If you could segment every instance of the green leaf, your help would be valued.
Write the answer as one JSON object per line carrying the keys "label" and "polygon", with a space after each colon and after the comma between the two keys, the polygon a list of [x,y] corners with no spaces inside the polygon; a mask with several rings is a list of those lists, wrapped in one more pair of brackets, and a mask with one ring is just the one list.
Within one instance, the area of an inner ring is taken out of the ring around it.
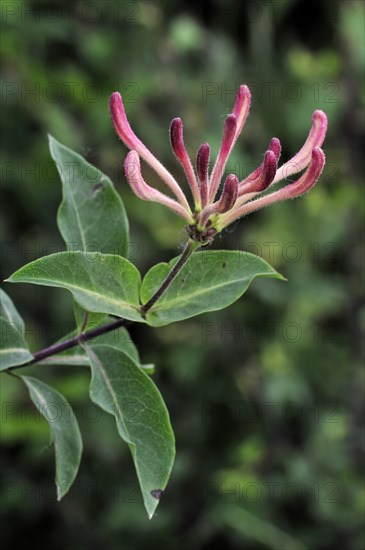
{"label": "green leaf", "polygon": [[115,416],[119,434],[129,445],[134,462],[148,516],[152,518],[162,493],[166,486],[172,469],[175,453],[175,442],[167,409],[158,390],[153,382],[137,364],[125,353],[108,345],[94,345],[90,347],[86,345],[86,349],[91,360],[92,374],[90,393],[91,400],[97,404],[105,411]]}
{"label": "green leaf", "polygon": [[75,252],[62,252],[40,258],[22,267],[9,278],[9,282],[21,282],[63,288],[69,290],[79,305],[88,311],[99,313],[107,313],[130,320],[144,322],[139,312],[139,299],[140,275],[136,267],[123,257],[106,254]]}
{"label": "green leaf", "polygon": [[10,367],[24,364],[33,359],[33,357],[29,350],[24,338],[24,323],[9,296],[0,288],[0,329],[1,333],[0,346],[0,371],[5,370]]}
{"label": "green leaf", "polygon": [[58,226],[69,250],[91,251],[126,256],[128,251],[128,221],[122,200],[116,191],[111,180],[98,169],[85,160],[82,156],[63,145],[51,136],[49,136],[50,153],[56,164],[62,182],[63,198],[57,216]]}
{"label": "green leaf", "polygon": [[[114,188],[113,184],[108,177],[78,154],[49,136],[50,153],[56,164],[62,182],[63,198],[57,216],[58,225],[68,249],[73,251],[80,250],[86,252],[97,251],[103,253],[111,253],[126,256],[128,252],[128,221],[122,200]],[[100,323],[104,316],[100,314],[90,313],[86,328],[90,328]],[[75,308],[76,323],[81,326],[84,315],[83,311],[76,303]]]}
{"label": "green leaf", "polygon": [[68,492],[77,475],[82,453],[82,441],[77,421],[72,409],[66,399],[58,392],[46,384],[35,378],[26,376],[21,376],[29,391],[30,397],[37,409],[47,421],[50,427],[52,439],[55,446],[57,499],[61,500],[64,495]]}
{"label": "green leaf", "polygon": [[[221,309],[233,303],[246,291],[252,281],[257,277],[272,277],[280,279],[285,279],[262,259],[248,252],[216,250],[217,251],[201,251],[193,254],[162,297],[151,309],[147,314],[146,319],[151,326],[162,326],[177,321],[189,318],[202,313]],[[143,304],[147,302],[160,285],[178,258],[174,258],[169,264],[164,263],[155,265],[146,275],[141,285],[141,300]]]}

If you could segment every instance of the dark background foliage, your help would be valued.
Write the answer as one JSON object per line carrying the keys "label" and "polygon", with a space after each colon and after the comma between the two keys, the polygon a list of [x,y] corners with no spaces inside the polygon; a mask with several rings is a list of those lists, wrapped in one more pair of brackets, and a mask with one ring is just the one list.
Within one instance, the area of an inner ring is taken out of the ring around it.
{"label": "dark background foliage", "polygon": [[[284,161],[295,153],[306,138],[314,109],[323,109],[329,116],[329,130],[325,145],[327,164],[319,185],[308,195],[249,216],[224,233],[214,246],[253,251],[271,262],[289,281],[256,281],[245,297],[225,311],[208,314],[160,329],[134,325],[130,333],[140,349],[143,362],[157,364],[155,379],[168,405],[177,440],[177,457],[171,480],[154,519],[147,521],[128,449],[117,435],[113,418],[99,412],[88,400],[89,373],[86,368],[36,367],[26,369],[58,388],[73,404],[81,425],[85,450],[76,485],[60,504],[55,500],[53,450],[48,448],[48,426],[35,414],[24,389],[11,376],[2,376],[2,539],[10,545],[57,548],[246,549],[364,549],[363,518],[362,438],[364,381],[361,360],[364,311],[361,300],[363,165],[363,123],[364,5],[362,1],[312,0],[259,1],[213,0],[188,5],[179,0],[151,1],[2,1],[2,32],[3,152],[2,278],[37,257],[64,249],[55,220],[62,189],[47,149],[47,133],[78,151],[112,177],[126,205],[131,225],[131,258],[143,272],[155,263],[174,257],[185,239],[180,220],[158,205],[146,204],[132,195],[121,171],[126,150],[114,134],[108,111],[108,98],[114,89],[123,92],[130,121],[140,137],[181,181],[182,174],[169,148],[167,126],[175,115],[184,120],[187,146],[192,155],[205,140],[217,151],[225,115],[230,111],[237,85],[248,83],[254,96],[250,115],[228,167],[243,174],[259,163],[271,136],[282,139]],[[34,351],[51,343],[73,327],[72,302],[65,291],[26,285],[5,286],[26,321],[28,339]],[[143,172],[150,184],[161,185],[147,167]]]}

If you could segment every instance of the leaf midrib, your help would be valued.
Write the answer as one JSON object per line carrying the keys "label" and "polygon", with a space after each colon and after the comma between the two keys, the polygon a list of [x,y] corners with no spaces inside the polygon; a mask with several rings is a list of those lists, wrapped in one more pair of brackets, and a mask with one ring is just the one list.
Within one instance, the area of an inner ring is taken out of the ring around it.
{"label": "leaf midrib", "polygon": [[165,299],[165,303],[162,299],[161,302],[156,304],[153,308],[151,308],[150,312],[155,312],[158,310],[166,309],[172,304],[176,304],[185,301],[189,301],[194,297],[210,293],[210,292],[225,286],[229,286],[241,282],[245,282],[246,280],[249,282],[257,276],[262,276],[260,277],[275,275],[274,271],[273,273],[255,274],[248,278],[246,277],[233,280],[228,283],[226,282],[212,286],[207,289],[202,288],[192,293],[183,295],[169,300]]}
{"label": "leaf midrib", "polygon": [[10,353],[19,352],[27,352],[31,357],[32,355],[26,347],[23,348],[12,348],[0,349],[0,354]]}
{"label": "leaf midrib", "polygon": [[135,446],[131,439],[130,435],[125,423],[122,410],[119,405],[118,399],[106,371],[105,370],[101,361],[95,352],[91,347],[87,346],[88,351],[93,355],[93,359],[102,376],[105,383],[110,393],[115,406],[118,413],[121,424],[122,424],[126,434],[128,435],[129,441],[128,443]]}
{"label": "leaf midrib", "polygon": [[[14,280],[14,282],[24,282],[28,283],[30,282],[34,284],[35,280],[39,280],[41,285],[43,282],[45,286],[49,285],[50,286],[59,288],[63,288],[67,290],[73,289],[81,292],[88,295],[97,297],[103,299],[104,302],[107,301],[112,304],[119,305],[127,305],[134,313],[134,311],[138,312],[138,306],[130,303],[120,298],[119,300],[114,299],[108,295],[98,293],[70,283],[67,283],[67,285],[59,284],[56,285],[54,280],[49,280],[45,278],[43,279],[33,279],[29,280],[27,279],[23,279]],[[10,277],[9,282],[12,282]],[[104,313],[103,311],[100,313]]]}
{"label": "leaf midrib", "polygon": [[87,247],[86,246],[86,242],[80,217],[79,210],[77,209],[75,199],[71,189],[69,185],[67,183],[67,187],[69,191],[69,196],[70,196],[74,211],[76,213],[77,225],[78,223],[83,249],[83,251],[85,251]]}

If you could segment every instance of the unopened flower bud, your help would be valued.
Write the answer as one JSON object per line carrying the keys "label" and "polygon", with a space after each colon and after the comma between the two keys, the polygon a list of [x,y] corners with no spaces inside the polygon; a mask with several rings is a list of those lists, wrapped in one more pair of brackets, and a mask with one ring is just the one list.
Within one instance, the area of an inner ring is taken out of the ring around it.
{"label": "unopened flower bud", "polygon": [[206,206],[208,198],[208,190],[209,168],[210,152],[210,148],[208,143],[203,143],[198,150],[196,161],[196,165],[198,177],[200,188],[201,199],[203,208]]}
{"label": "unopened flower bud", "polygon": [[196,208],[200,208],[201,203],[200,198],[200,193],[199,188],[194,171],[190,158],[185,147],[183,133],[183,125],[180,118],[174,118],[170,125],[170,141],[174,153],[180,162],[184,170],[190,187],[192,192]]}
{"label": "unopened flower bud", "polygon": [[311,157],[311,161],[305,173],[296,181],[277,191],[247,203],[227,213],[221,223],[220,230],[241,217],[271,204],[275,203],[302,195],[311,189],[315,185],[319,178],[323,169],[325,162],[325,155],[321,148],[315,147],[312,152]]}
{"label": "unopened flower bud", "polygon": [[273,152],[275,155],[278,163],[281,153],[281,144],[279,139],[275,137],[271,139],[269,146],[269,150],[273,151]]}
{"label": "unopened flower bud", "polygon": [[264,160],[262,164],[257,171],[258,175],[255,179],[251,180],[249,178],[239,185],[239,189],[238,194],[241,197],[249,193],[258,193],[263,191],[267,189],[272,182],[275,176],[277,168],[277,160],[278,160],[274,151],[269,149],[265,154]]}
{"label": "unopened flower bud", "polygon": [[223,174],[227,159],[234,143],[237,126],[237,120],[235,114],[231,114],[227,116],[224,127],[223,136],[220,149],[212,172],[209,191],[209,201],[212,203],[215,197]]}
{"label": "unopened flower bud", "polygon": [[227,178],[224,185],[223,189],[222,194],[217,204],[215,212],[218,213],[224,213],[231,209],[234,205],[237,199],[238,189],[238,177],[234,174],[230,174]]}

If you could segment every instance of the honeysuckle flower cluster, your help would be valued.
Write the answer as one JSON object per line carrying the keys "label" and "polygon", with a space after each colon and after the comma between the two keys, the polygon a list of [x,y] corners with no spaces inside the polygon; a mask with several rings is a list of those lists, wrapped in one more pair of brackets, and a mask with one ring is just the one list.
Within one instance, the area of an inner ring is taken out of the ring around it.
{"label": "honeysuckle flower cluster", "polygon": [[[170,139],[173,152],[183,168],[194,200],[194,209],[192,210],[186,197],[177,181],[140,140],[131,128],[126,115],[121,95],[117,92],[112,94],[110,102],[111,115],[117,134],[130,150],[124,162],[126,178],[133,192],[141,199],[160,203],[174,211],[186,221],[189,236],[203,245],[209,244],[217,233],[239,218],[273,203],[300,196],[311,189],[319,179],[325,162],[325,156],[321,148],[326,135],[327,125],[327,117],[323,111],[317,110],[313,113],[311,129],[304,145],[294,157],[278,168],[281,151],[280,139],[272,138],[261,165],[249,175],[241,181],[232,173],[226,177],[220,196],[216,198],[230,153],[241,132],[247,118],[251,102],[251,95],[247,86],[241,85],[238,90],[232,113],[228,115],[225,121],[221,145],[211,173],[209,173],[210,159],[210,145],[204,142],[198,149],[195,162],[195,170],[184,145],[183,126],[181,118],[173,118],[170,127]],[[140,162],[140,156],[157,173],[173,194],[173,198],[148,185],[142,177]],[[305,170],[297,180],[286,185],[277,191],[256,198],[277,182]]]}

